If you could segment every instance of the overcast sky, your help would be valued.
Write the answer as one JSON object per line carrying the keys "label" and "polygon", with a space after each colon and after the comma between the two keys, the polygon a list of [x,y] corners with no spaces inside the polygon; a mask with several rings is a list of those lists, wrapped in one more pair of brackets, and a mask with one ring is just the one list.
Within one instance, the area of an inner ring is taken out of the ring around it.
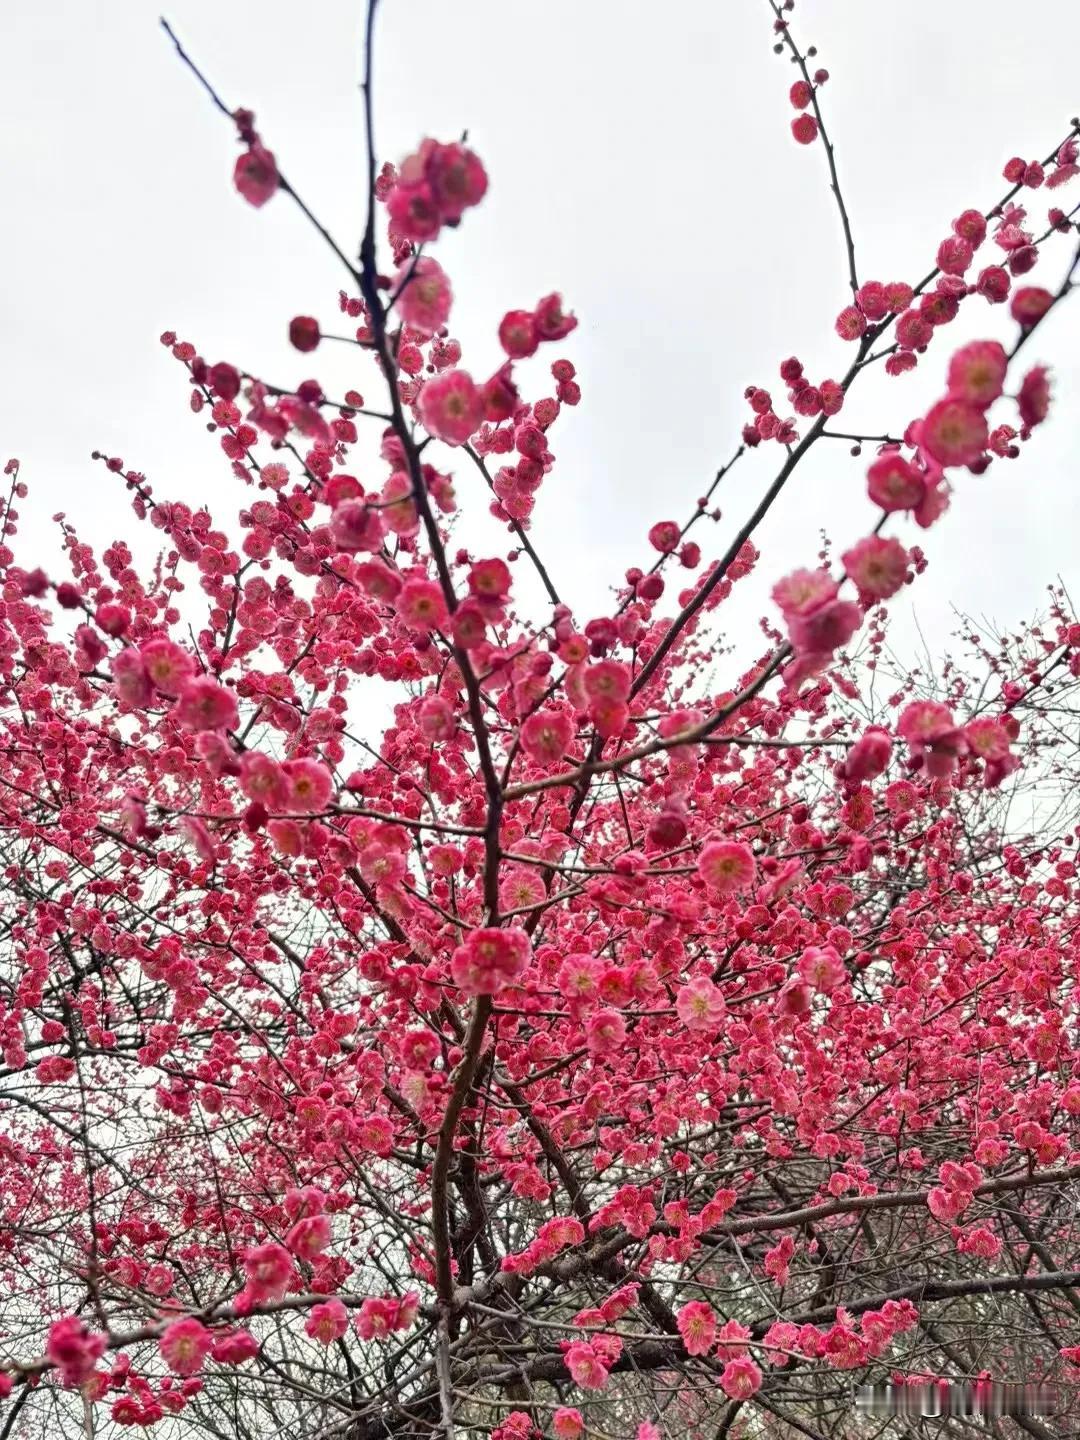
{"label": "overcast sky", "polygon": [[[552,432],[558,466],[543,488],[533,537],[563,592],[587,619],[605,608],[605,585],[648,554],[644,533],[656,518],[683,518],[739,438],[747,383],[766,384],[783,401],[777,362],[795,352],[814,379],[841,375],[852,354],[831,329],[846,296],[844,259],[821,146],[799,148],[789,137],[791,64],[774,56],[767,0],[384,0],[377,37],[377,140],[381,159],[400,160],[427,133],[448,140],[466,128],[492,179],[486,202],[434,251],[452,276],[465,364],[484,376],[500,361],[494,332],[501,314],[559,288],[581,327],[559,350],[577,363],[585,399]],[[134,527],[122,488],[88,458],[96,446],[147,472],[159,495],[237,509],[226,461],[187,407],[185,377],[156,338],[172,327],[210,360],[229,359],[282,385],[316,373],[329,389],[366,382],[345,346],[301,358],[284,339],[290,316],[310,312],[334,327],[341,273],[284,195],[256,213],[231,188],[235,137],[174,56],[149,0],[6,0],[0,10],[4,284],[0,298],[0,450],[20,457],[31,489],[20,548],[24,564],[49,557],[51,515],[61,510],[99,543]],[[1045,154],[1080,108],[1072,0],[1032,0],[1023,10],[998,0],[800,0],[794,25],[833,75],[822,96],[854,225],[861,278],[917,280],[960,209],[987,206],[1001,193],[1004,160]],[[358,0],[171,1],[166,14],[229,104],[254,107],[265,140],[308,202],[352,252],[364,219]],[[922,540],[931,570],[898,601],[934,642],[945,639],[954,606],[1012,625],[1037,609],[1057,572],[1080,591],[1076,499],[1080,428],[1080,298],[1050,318],[1029,350],[1055,367],[1055,414],[1018,462],[960,481],[950,514]],[[752,637],[772,579],[797,563],[813,563],[822,526],[842,549],[873,524],[860,463],[836,442],[818,445],[761,534],[762,572],[741,597],[736,633]],[[977,301],[937,342],[912,376],[867,378],[844,409],[842,428],[895,432],[937,396],[950,350],[967,337],[1009,334],[1008,318]],[[725,519],[700,536],[707,556],[718,554],[783,458],[774,444],[745,459],[721,495]],[[519,368],[526,396],[539,394],[550,353]],[[1055,286],[1067,263],[1064,241],[1033,278]],[[505,553],[506,533],[487,521],[487,553]],[[474,475],[458,465],[463,500],[479,500]],[[1042,223],[1049,199],[1038,192],[1031,213]]]}

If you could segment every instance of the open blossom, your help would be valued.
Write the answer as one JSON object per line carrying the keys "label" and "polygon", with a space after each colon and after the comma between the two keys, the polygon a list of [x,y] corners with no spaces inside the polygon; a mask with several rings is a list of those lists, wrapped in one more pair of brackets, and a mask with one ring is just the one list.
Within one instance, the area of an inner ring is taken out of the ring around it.
{"label": "open blossom", "polygon": [[938,777],[949,774],[967,750],[967,742],[962,730],[956,726],[950,709],[939,701],[916,701],[908,704],[900,714],[897,727],[898,733],[908,744],[911,754],[923,763],[929,775]]}
{"label": "open blossom", "polygon": [[585,1341],[575,1341],[567,1348],[565,1356],[567,1367],[575,1384],[582,1389],[599,1390],[606,1388],[609,1377],[608,1369],[592,1344]]}
{"label": "open blossom", "polygon": [[879,727],[870,727],[855,743],[849,752],[844,767],[844,777],[853,782],[864,782],[875,778],[887,768],[892,753],[892,741],[888,733]]}
{"label": "open blossom", "polygon": [[829,655],[846,644],[861,626],[863,617],[861,609],[853,602],[836,599],[828,602],[810,615],[797,616],[789,621],[789,637],[793,648],[798,654]]}
{"label": "open blossom", "polygon": [[386,527],[381,512],[366,501],[358,498],[343,500],[335,506],[331,515],[329,528],[331,537],[338,550],[378,552],[382,545]]}
{"label": "open blossom", "polygon": [[115,657],[112,664],[113,688],[118,700],[127,709],[138,709],[149,705],[153,698],[153,684],[147,671],[141,652],[132,646],[119,652]]}
{"label": "open blossom", "polygon": [[753,853],[748,846],[738,841],[708,841],[702,848],[698,858],[697,867],[702,878],[713,891],[721,895],[731,895],[747,890],[754,882],[756,867]]}
{"label": "open blossom", "polygon": [[861,601],[865,604],[890,598],[902,588],[907,577],[910,555],[906,548],[895,538],[872,535],[862,540],[842,555],[845,570],[858,589]]}
{"label": "open blossom", "polygon": [[173,1372],[182,1376],[189,1376],[198,1373],[202,1368],[206,1356],[210,1351],[213,1340],[212,1333],[195,1318],[186,1318],[174,1322],[165,1329],[159,1340],[159,1349],[162,1357]]}
{"label": "open blossom", "polygon": [[615,1010],[605,1009],[597,1012],[589,1018],[586,1027],[586,1044],[590,1053],[596,1056],[616,1053],[626,1040],[626,1027],[622,1016]]}
{"label": "open blossom", "polygon": [[461,369],[452,369],[427,381],[421,391],[418,404],[421,421],[430,434],[450,445],[461,445],[467,442],[484,420],[484,404],[482,396],[469,374]]}
{"label": "open blossom", "polygon": [[1049,409],[1050,394],[1048,373],[1045,367],[1037,366],[1028,371],[1023,378],[1017,398],[1019,412],[1022,424],[1029,430],[1044,421]]}
{"label": "open blossom", "polygon": [[54,1323],[50,1328],[46,1348],[46,1357],[57,1367],[63,1385],[73,1388],[81,1385],[92,1375],[96,1362],[106,1350],[107,1338],[104,1334],[92,1331],[76,1316],[68,1316]]}
{"label": "open blossom", "polygon": [[239,721],[239,713],[235,693],[207,675],[191,681],[184,686],[172,712],[178,722],[187,728],[200,731],[226,729],[235,730]]}
{"label": "open blossom", "polygon": [[431,337],[448,321],[452,302],[452,292],[447,274],[433,257],[423,256],[402,266],[395,279],[394,292],[396,307],[406,325],[421,336]]}
{"label": "open blossom", "polygon": [[552,1429],[555,1440],[581,1440],[585,1433],[584,1419],[579,1409],[571,1407],[560,1406],[554,1413],[552,1419]]}
{"label": "open blossom", "polygon": [[287,808],[291,813],[312,814],[324,810],[333,793],[334,786],[332,774],[325,765],[312,759],[295,759],[285,763],[281,769],[287,789]]}
{"label": "open blossom", "polygon": [[946,467],[972,464],[986,451],[988,440],[988,428],[985,416],[979,408],[965,400],[949,396],[935,404],[920,423],[920,444],[938,463]]}
{"label": "open blossom", "polygon": [[688,1355],[707,1355],[712,1349],[716,1340],[717,1325],[715,1312],[706,1301],[690,1301],[682,1306],[676,1316],[677,1325]]}
{"label": "open blossom", "polygon": [[325,1249],[331,1238],[330,1219],[324,1213],[301,1218],[291,1228],[285,1237],[288,1250],[299,1258],[309,1261],[313,1260]]}
{"label": "open blossom", "polygon": [[564,311],[561,294],[553,293],[546,296],[538,302],[534,313],[537,332],[541,340],[554,341],[565,338],[577,327],[578,321],[573,314]]}
{"label": "open blossom", "polygon": [[539,764],[556,764],[565,754],[573,738],[575,726],[567,710],[547,707],[529,716],[522,725],[520,733],[521,745],[526,754]]}
{"label": "open blossom", "polygon": [[240,1364],[258,1354],[259,1346],[253,1335],[247,1329],[236,1329],[223,1334],[216,1334],[211,1349],[211,1357],[220,1364]]}
{"label": "open blossom", "polygon": [[798,965],[798,974],[805,981],[819,991],[828,992],[834,989],[846,979],[847,973],[842,959],[833,946],[811,947],[803,952]]}
{"label": "open blossom", "polygon": [[924,476],[896,450],[886,452],[871,464],[867,473],[867,486],[869,498],[882,509],[888,512],[914,509],[923,499],[926,487]]}
{"label": "open blossom", "polygon": [[749,1399],[760,1389],[762,1382],[762,1372],[756,1363],[748,1357],[741,1357],[730,1360],[722,1372],[720,1378],[720,1386],[731,1399],[741,1401]]}
{"label": "open blossom", "polygon": [[269,756],[259,751],[247,750],[241,756],[239,762],[239,786],[245,797],[264,806],[267,811],[284,810],[289,804],[289,784],[284,769]]}
{"label": "open blossom", "polygon": [[688,1030],[714,1031],[724,1017],[726,1007],[721,990],[708,978],[699,978],[681,987],[676,997],[676,1013]]}
{"label": "open blossom", "polygon": [[464,943],[455,950],[451,964],[451,972],[455,983],[469,995],[491,995],[514,983],[526,969],[531,956],[531,944],[528,934],[521,927],[479,929],[471,932]]}
{"label": "open blossom", "polygon": [[333,1298],[327,1301],[315,1304],[309,1312],[305,1325],[307,1335],[324,1345],[329,1345],[344,1336],[348,1329],[348,1313],[343,1303],[339,1299]]}
{"label": "open blossom", "polygon": [[164,694],[174,697],[180,694],[194,674],[194,662],[189,652],[166,638],[155,638],[139,647],[145,669],[155,687]]}
{"label": "open blossom", "polygon": [[273,1241],[251,1248],[243,1255],[243,1264],[246,1281],[246,1292],[251,1300],[259,1301],[278,1298],[284,1294],[295,1274],[291,1256],[283,1246]]}
{"label": "open blossom", "polygon": [[772,597],[787,620],[802,615],[808,615],[836,597],[839,583],[825,570],[800,569],[793,572],[776,583],[772,591]]}
{"label": "open blossom", "polygon": [[395,607],[401,618],[411,627],[422,632],[444,627],[448,623],[449,613],[441,587],[436,581],[422,578],[415,578],[405,581],[396,598]]}
{"label": "open blossom", "polygon": [[997,341],[976,341],[956,351],[950,360],[947,377],[949,396],[984,410],[1002,394],[1008,366],[1008,358],[1003,347]]}
{"label": "open blossom", "polygon": [[457,225],[466,209],[478,203],[486,192],[488,180],[483,165],[474,153],[460,143],[442,144],[429,138],[422,142],[419,150],[401,164],[396,183],[388,196],[387,207],[394,227],[405,240],[423,242],[436,238],[443,224]]}

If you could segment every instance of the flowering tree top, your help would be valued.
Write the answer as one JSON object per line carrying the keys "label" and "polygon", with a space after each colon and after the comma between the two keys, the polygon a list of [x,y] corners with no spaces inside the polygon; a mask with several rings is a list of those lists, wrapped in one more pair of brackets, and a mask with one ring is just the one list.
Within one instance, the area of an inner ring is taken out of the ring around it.
{"label": "flowering tree top", "polygon": [[[887,610],[927,565],[917,540],[989,466],[1022,465],[1052,407],[1049,370],[1034,354],[1041,320],[1068,295],[1080,256],[1075,217],[1057,195],[1078,173],[1076,120],[1042,160],[1011,159],[990,209],[959,202],[945,239],[913,253],[911,282],[862,270],[823,109],[829,79],[770,0],[775,48],[793,64],[791,135],[830,175],[849,274],[833,376],[778,357],[773,389],[748,385],[746,425],[710,486],[642,525],[642,563],[615,578],[606,614],[584,615],[529,533],[537,507],[558,505],[556,447],[588,390],[571,357],[577,318],[561,294],[512,298],[487,352],[464,356],[437,241],[488,199],[488,172],[467,142],[426,139],[394,166],[374,146],[373,1],[366,47],[368,218],[355,263],[305,204],[250,110],[229,108],[171,39],[238,136],[234,189],[252,207],[295,202],[346,271],[337,335],[313,315],[287,322],[293,348],[308,357],[335,340],[355,347],[358,388],[330,397],[316,378],[283,387],[164,333],[232,486],[213,513],[164,496],[120,458],[95,455],[162,542],[157,565],[142,569],[121,537],[98,555],[65,520],[63,565],[18,550],[21,467],[10,461],[3,550],[1,822],[9,903],[2,964],[4,1337],[0,1338],[0,1433],[99,1433],[133,1425],[181,1435],[581,1437],[848,1433],[835,1371],[872,1379],[978,1375],[991,1365],[979,1334],[1006,1316],[991,1361],[1021,1381],[1079,1361],[1074,1187],[1080,1178],[1075,829],[1051,818],[1025,838],[1007,815],[1080,672],[1080,631],[1062,594],[1030,643],[919,688],[910,673],[882,692]],[[762,558],[753,537],[811,448],[839,440],[852,454],[838,481],[873,502],[874,527],[774,578],[763,653],[745,670],[714,681],[715,617]],[[775,454],[775,477],[715,555],[704,535],[724,475],[758,446]],[[838,418],[867,369],[898,377],[896,422],[880,437],[841,430]],[[940,376],[940,398],[921,414],[905,412],[901,376],[919,364]],[[987,338],[950,349],[947,327],[962,310],[985,318]],[[545,379],[526,386],[520,363],[540,355]]]}

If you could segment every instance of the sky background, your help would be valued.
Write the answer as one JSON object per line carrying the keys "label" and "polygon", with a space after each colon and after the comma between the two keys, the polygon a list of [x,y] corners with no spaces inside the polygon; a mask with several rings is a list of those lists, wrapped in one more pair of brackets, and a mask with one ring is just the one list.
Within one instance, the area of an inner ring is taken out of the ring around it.
{"label": "sky background", "polygon": [[[609,609],[608,588],[630,564],[651,562],[645,532],[657,518],[683,519],[739,440],[747,384],[767,385],[786,414],[777,363],[796,353],[813,379],[842,375],[853,354],[831,327],[847,297],[845,260],[821,145],[798,147],[790,137],[792,64],[774,55],[767,0],[481,0],[383,0],[377,34],[376,123],[379,159],[401,160],[427,134],[450,140],[466,128],[492,179],[486,201],[434,248],[456,290],[452,328],[474,373],[486,376],[501,361],[495,333],[501,315],[558,288],[581,321],[571,338],[517,368],[524,395],[538,396],[555,353],[575,360],[584,399],[551,433],[558,464],[542,490],[532,538],[582,621]],[[188,411],[186,377],[156,338],[170,327],[212,362],[224,358],[284,386],[315,373],[330,393],[374,388],[363,357],[341,345],[300,357],[286,343],[288,318],[309,312],[338,327],[338,265],[284,195],[255,212],[231,188],[235,135],[181,66],[145,0],[8,0],[0,9],[0,165],[4,178],[0,312],[0,451],[21,458],[32,495],[22,508],[19,560],[56,570],[54,514],[61,511],[98,545],[135,530],[123,486],[88,458],[96,447],[147,473],[158,495],[235,512],[241,500],[216,441]],[[1075,0],[1034,0],[1023,13],[1000,0],[800,0],[792,23],[833,76],[821,96],[852,220],[861,279],[919,279],[959,210],[996,201],[1009,155],[1042,156],[1063,137],[1080,101],[1074,45]],[[985,477],[960,475],[950,514],[926,535],[905,524],[896,532],[928,550],[930,570],[894,603],[896,644],[945,646],[956,608],[1012,626],[1039,609],[1056,574],[1080,593],[1076,489],[1080,434],[1080,298],[1050,317],[1027,353],[1055,367],[1055,412],[1017,463],[996,463]],[[364,211],[359,0],[170,1],[165,14],[230,106],[247,105],[290,180],[351,253],[359,240]],[[839,442],[819,443],[758,535],[763,564],[725,609],[727,632],[752,649],[773,579],[815,559],[823,527],[841,550],[873,525],[860,462]],[[867,376],[834,424],[845,430],[898,432],[938,396],[950,350],[969,338],[1013,333],[1003,310],[974,300],[908,377]],[[720,493],[723,521],[698,527],[706,557],[718,555],[784,458],[774,443],[743,459]],[[444,451],[464,504],[484,509],[475,471]],[[1060,240],[1032,278],[1056,289],[1070,245]],[[504,554],[510,537],[481,513],[475,549]],[[1036,192],[1030,210],[1040,229],[1050,199]],[[1080,201],[1080,180],[1054,199]]]}

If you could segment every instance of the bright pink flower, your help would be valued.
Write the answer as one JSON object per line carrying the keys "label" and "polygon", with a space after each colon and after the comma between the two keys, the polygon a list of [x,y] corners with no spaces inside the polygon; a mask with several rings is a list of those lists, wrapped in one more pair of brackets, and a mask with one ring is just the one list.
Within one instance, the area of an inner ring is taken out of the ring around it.
{"label": "bright pink flower", "polygon": [[149,705],[153,699],[153,685],[139,650],[129,646],[115,656],[112,664],[113,686],[117,698],[125,709],[138,709]]}
{"label": "bright pink flower", "polygon": [[165,1362],[174,1373],[183,1376],[194,1375],[201,1370],[213,1343],[213,1337],[210,1331],[194,1318],[186,1318],[174,1322],[165,1329],[159,1340],[159,1351]]}
{"label": "bright pink flower", "polygon": [[1028,371],[1023,378],[1017,398],[1018,407],[1021,421],[1025,428],[1030,430],[1045,420],[1048,412],[1050,399],[1049,376],[1045,367],[1037,366]]}
{"label": "bright pink flower", "polygon": [[747,1356],[730,1360],[720,1375],[720,1386],[732,1400],[744,1401],[750,1398],[760,1389],[762,1382],[762,1374],[757,1364]]}
{"label": "bright pink flower", "polygon": [[560,992],[571,1001],[585,1001],[593,999],[597,996],[600,977],[604,968],[604,962],[590,954],[574,952],[561,962],[557,976],[557,982]]}
{"label": "bright pink flower", "polygon": [[706,1301],[689,1301],[677,1311],[676,1320],[684,1347],[689,1355],[696,1356],[709,1354],[715,1344],[717,1325],[715,1312]]}
{"label": "bright pink flower", "polygon": [[676,998],[676,1011],[680,1020],[689,1031],[716,1031],[724,1017],[726,1009],[722,991],[708,978],[698,978],[679,988]]}
{"label": "bright pink flower", "polygon": [[605,1009],[597,1012],[589,1018],[586,1027],[586,1044],[590,1053],[595,1056],[613,1054],[621,1048],[626,1038],[626,1026],[621,1015],[615,1010]]}
{"label": "bright pink flower", "polygon": [[535,317],[537,332],[542,341],[555,341],[566,337],[577,327],[578,321],[574,315],[563,311],[561,294],[552,293],[540,300],[536,306]]}
{"label": "bright pink flower", "polygon": [[324,810],[331,798],[334,788],[333,776],[324,764],[312,759],[294,759],[285,763],[281,768],[288,792],[286,809],[293,814],[313,814]]}
{"label": "bright pink flower", "polygon": [[987,228],[986,220],[980,211],[973,209],[966,209],[952,223],[952,228],[955,234],[965,240],[976,250],[985,240]]}
{"label": "bright pink flower", "polygon": [[937,266],[944,274],[962,276],[972,262],[974,252],[971,244],[961,236],[955,235],[947,238],[940,245],[937,254]]}
{"label": "bright pink flower", "polygon": [[815,570],[799,569],[777,582],[772,591],[772,598],[787,620],[810,614],[835,598],[838,590],[838,582],[825,570],[819,569]]}
{"label": "bright pink flower", "polygon": [[[488,181],[484,167],[476,154],[457,142],[442,145],[425,139],[420,154],[424,163],[425,176],[430,184],[445,223],[456,226],[465,210],[480,203],[486,193]],[[404,182],[409,176],[409,161],[401,166],[401,178]]]}
{"label": "bright pink flower", "polygon": [[841,556],[847,574],[858,588],[860,600],[864,605],[889,598],[902,588],[907,578],[910,554],[897,539],[871,535],[860,541]]}
{"label": "bright pink flower", "polygon": [[344,1336],[348,1329],[348,1313],[343,1303],[339,1299],[333,1298],[327,1301],[318,1303],[312,1306],[305,1324],[305,1331],[308,1336],[327,1346]]}
{"label": "bright pink flower", "polygon": [[739,842],[718,840],[707,842],[702,848],[697,861],[697,867],[700,875],[710,889],[719,895],[728,896],[748,890],[754,883],[756,868],[753,853],[748,846]]}
{"label": "bright pink flower", "polygon": [[172,1288],[175,1278],[174,1273],[170,1266],[159,1263],[150,1267],[143,1280],[143,1288],[151,1294],[160,1297],[167,1295]]}
{"label": "bright pink flower", "polygon": [[234,184],[244,199],[257,208],[265,204],[278,189],[279,181],[274,155],[257,142],[238,157],[234,169]]}
{"label": "bright pink flower", "polygon": [[540,342],[540,337],[537,332],[536,317],[531,311],[515,310],[506,313],[499,325],[498,338],[507,355],[514,359],[527,358],[536,352]]}
{"label": "bright pink flower", "polygon": [[797,116],[791,123],[791,133],[798,143],[805,145],[811,144],[817,138],[819,131],[818,123],[814,116],[804,113]]}
{"label": "bright pink flower", "polygon": [[514,983],[523,974],[531,959],[531,944],[528,934],[521,927],[475,929],[454,952],[451,964],[453,981],[468,995],[491,995]]}
{"label": "bright pink flower", "polygon": [[980,273],[976,282],[976,291],[991,304],[1002,303],[1008,297],[1011,286],[1011,282],[1008,272],[1002,266],[986,266]]}
{"label": "bright pink flower", "polygon": [[581,1440],[585,1433],[584,1419],[577,1408],[561,1406],[554,1413],[552,1419],[552,1427],[555,1440]]}
{"label": "bright pink flower", "polygon": [[972,464],[984,453],[988,440],[988,429],[985,417],[981,410],[963,400],[947,397],[931,408],[920,424],[920,445],[940,464],[946,467]]}
{"label": "bright pink flower", "polygon": [[884,285],[877,281],[871,281],[863,284],[856,293],[856,303],[868,320],[876,322],[884,318],[889,310],[889,306]]}
{"label": "bright pink flower", "polygon": [[179,695],[194,674],[194,662],[189,652],[166,638],[157,638],[142,644],[140,651],[146,671],[155,687],[163,693],[172,697]]}
{"label": "bright pink flower", "polygon": [[212,1358],[219,1363],[237,1365],[255,1356],[259,1349],[258,1343],[250,1332],[244,1329],[237,1329],[226,1333],[216,1335],[211,1348]]}
{"label": "bright pink flower", "polygon": [[653,525],[648,532],[649,543],[658,551],[663,554],[670,554],[677,549],[681,538],[679,525],[673,521],[662,521]]}
{"label": "bright pink flower", "polygon": [[798,965],[798,975],[815,989],[822,992],[828,992],[834,989],[845,980],[847,973],[842,959],[833,946],[811,947],[803,952]]}
{"label": "bright pink flower", "polygon": [[1047,289],[1037,286],[1025,286],[1017,290],[1013,295],[1010,307],[1011,317],[1024,328],[1029,330],[1053,305],[1053,296]]}
{"label": "bright pink flower", "polygon": [[849,752],[844,768],[845,777],[854,783],[864,782],[875,778],[884,772],[891,758],[892,740],[886,731],[877,727],[870,727],[855,743]]}
{"label": "bright pink flower", "polygon": [[897,729],[900,737],[913,746],[929,746],[955,731],[955,724],[951,710],[944,703],[933,701],[915,701],[908,704],[900,714]]}
{"label": "bright pink flower", "polygon": [[612,660],[603,660],[587,667],[582,674],[582,684],[586,695],[590,701],[595,702],[609,700],[624,701],[629,697],[632,680],[630,669],[624,662]]}
{"label": "bright pink flower", "polygon": [[896,334],[899,345],[908,349],[918,350],[928,345],[932,337],[933,329],[932,323],[919,311],[909,309],[899,316],[896,323]]}
{"label": "bright pink flower", "polygon": [[45,1352],[48,1359],[59,1371],[61,1383],[68,1388],[78,1388],[89,1379],[99,1358],[104,1354],[107,1344],[107,1335],[91,1331],[77,1316],[68,1316],[52,1324],[49,1331]]}
{"label": "bright pink flower", "polygon": [[529,757],[540,764],[550,765],[561,761],[572,741],[575,727],[572,718],[565,710],[548,707],[529,716],[521,726],[520,737],[522,748]]}
{"label": "bright pink flower", "polygon": [[948,509],[950,488],[940,476],[927,484],[922,498],[911,514],[920,528],[929,528]]}
{"label": "bright pink flower", "polygon": [[444,145],[426,138],[417,152],[402,163],[397,182],[387,198],[388,210],[395,229],[406,240],[420,243],[435,238],[443,224],[457,225],[467,207],[478,204],[487,190],[487,176],[477,156],[461,144]]}
{"label": "bright pink flower", "polygon": [[179,699],[173,707],[172,713],[178,723],[188,728],[201,731],[226,729],[235,730],[239,722],[239,713],[235,693],[207,675],[193,680],[184,686]]}
{"label": "bright pink flower", "polygon": [[246,1295],[255,1302],[280,1298],[285,1292],[295,1275],[291,1256],[283,1246],[274,1242],[268,1242],[245,1251],[243,1264],[246,1280]]}
{"label": "bright pink flower", "polygon": [[605,1389],[610,1373],[590,1342],[575,1341],[566,1349],[565,1360],[573,1381],[580,1389],[597,1390]]}
{"label": "bright pink flower", "polygon": [[830,654],[847,643],[862,625],[863,614],[858,605],[837,599],[822,606],[811,614],[792,618],[789,622],[789,635],[793,649],[799,654],[817,655]]}
{"label": "bright pink flower", "polygon": [[331,1227],[329,1217],[321,1213],[300,1218],[291,1228],[285,1238],[286,1246],[291,1253],[304,1260],[312,1261],[327,1247],[331,1237]]}
{"label": "bright pink flower", "polygon": [[1009,753],[1010,737],[1004,725],[992,717],[986,716],[974,719],[965,726],[963,732],[969,748],[972,753],[987,761],[1003,761]]}
{"label": "bright pink flower", "polygon": [[393,283],[397,310],[408,327],[422,336],[431,337],[448,321],[452,303],[452,293],[448,277],[436,260],[429,256],[421,256],[418,260],[407,262],[398,272]]}
{"label": "bright pink flower", "polygon": [[414,578],[404,583],[396,599],[396,610],[399,615],[411,628],[425,633],[433,629],[445,627],[449,619],[449,614],[441,587],[433,580]]}
{"label": "bright pink flower", "polygon": [[[847,306],[838,316],[835,323],[836,332],[842,339],[850,341],[858,340],[866,331],[866,318],[856,306]],[[810,117],[799,117],[804,119]]]}
{"label": "bright pink flower", "polygon": [[461,445],[467,442],[484,420],[484,399],[468,373],[459,369],[452,369],[427,381],[421,391],[418,404],[421,421],[430,434],[450,445]]}
{"label": "bright pink flower", "polygon": [[287,808],[289,797],[289,785],[283,768],[269,756],[257,751],[247,750],[241,756],[239,762],[240,771],[239,786],[245,797],[263,805],[267,811],[279,811]]}
{"label": "bright pink flower", "polygon": [[995,1259],[1000,1252],[1002,1247],[1000,1239],[984,1226],[977,1226],[959,1235],[956,1246],[958,1252],[984,1259]]}
{"label": "bright pink flower", "polygon": [[359,583],[371,597],[383,603],[391,604],[401,590],[403,582],[399,574],[380,560],[372,560],[356,565],[356,577]]}
{"label": "bright pink flower", "polygon": [[1008,366],[1008,358],[1002,346],[997,341],[977,341],[965,346],[954,354],[950,361],[947,378],[948,389],[950,398],[963,401],[980,409],[985,409],[1002,394]]}
{"label": "bright pink flower", "polygon": [[477,561],[470,570],[468,580],[470,593],[482,603],[493,606],[501,605],[508,597],[512,580],[511,571],[505,562],[497,557]]}
{"label": "bright pink flower", "polygon": [[346,551],[364,551],[375,553],[381,548],[385,534],[385,525],[380,511],[363,499],[345,499],[334,507],[330,520],[330,535],[337,548]]}

